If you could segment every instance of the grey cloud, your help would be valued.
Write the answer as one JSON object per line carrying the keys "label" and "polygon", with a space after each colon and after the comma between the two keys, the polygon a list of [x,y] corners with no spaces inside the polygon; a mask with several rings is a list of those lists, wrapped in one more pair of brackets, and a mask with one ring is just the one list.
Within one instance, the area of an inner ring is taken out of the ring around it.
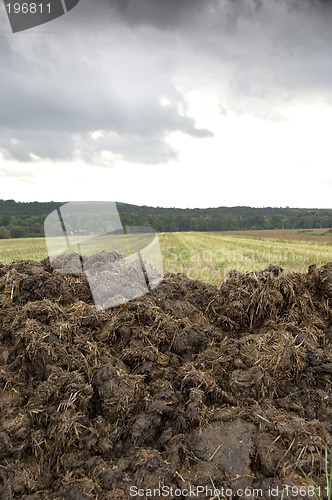
{"label": "grey cloud", "polygon": [[[179,131],[196,138],[212,137],[213,132],[198,126],[186,107],[186,91],[206,89],[219,95],[224,115],[248,113],[262,119],[277,121],[285,119],[279,109],[279,103],[302,94],[319,91],[325,99],[330,100],[332,73],[330,15],[331,3],[318,0],[101,0],[81,0],[78,6],[52,26],[65,27],[54,34],[38,34],[14,37],[0,37],[0,61],[2,68],[0,87],[0,148],[5,150],[8,157],[28,162],[32,155],[53,160],[67,160],[79,156],[89,163],[107,165],[100,152],[106,151],[132,162],[155,164],[178,158],[177,153],[166,140],[168,133]],[[103,137],[93,141],[91,131],[104,130]],[[169,104],[163,107],[160,99],[166,99]]]}
{"label": "grey cloud", "polygon": [[148,136],[143,141],[140,135],[133,133],[117,134],[104,130],[102,137],[93,139],[92,134],[87,132],[71,134],[58,132],[51,133],[44,131],[39,131],[35,133],[16,132],[14,141],[10,134],[2,134],[2,141],[3,145],[2,154],[5,159],[38,163],[39,159],[54,161],[68,161],[73,159],[82,160],[90,165],[97,165],[103,167],[113,166],[114,158],[119,157],[132,163],[155,164],[165,163],[178,158],[178,153],[175,149],[165,142],[163,136],[157,134]]}
{"label": "grey cloud", "polygon": [[[68,81],[65,88],[59,79],[52,80],[51,75],[47,75],[34,82],[33,78],[27,77],[24,82],[13,79],[9,81],[4,77],[2,84],[3,91],[0,95],[0,105],[2,112],[0,116],[0,126],[15,129],[39,130],[44,129],[71,133],[92,131],[102,129],[112,130],[121,133],[129,132],[143,135],[148,135],[152,133],[163,133],[174,130],[179,130],[197,137],[211,135],[208,131],[197,129],[194,120],[186,116],[181,116],[177,109],[182,103],[182,97],[171,89],[150,87],[148,95],[134,95],[141,85],[148,86],[148,82],[144,82],[144,78],[136,78],[136,83],[126,82],[128,95],[124,95],[119,89],[97,78],[91,79],[88,71],[85,79],[83,75],[68,71],[67,77]],[[163,107],[159,101],[163,96],[172,100],[170,106]],[[135,78],[135,73],[131,75],[131,78]]]}
{"label": "grey cloud", "polygon": [[172,26],[181,24],[191,14],[196,14],[207,10],[210,5],[216,4],[216,0],[207,0],[205,3],[200,0],[161,0],[157,1],[145,0],[138,1],[132,0],[106,0],[105,4],[114,8],[120,16],[126,19],[126,21],[132,24],[141,24],[163,26]]}
{"label": "grey cloud", "polygon": [[73,156],[74,148],[74,136],[67,133],[58,131],[56,132],[48,130],[33,130],[19,129],[11,130],[1,130],[1,143],[2,153],[5,159],[17,160],[23,162],[30,162],[34,161],[33,156],[48,160],[68,160]]}
{"label": "grey cloud", "polygon": [[205,26],[208,19],[213,20],[218,20],[220,27],[229,27],[236,24],[240,19],[253,18],[259,13],[261,9],[267,7],[275,2],[285,4],[289,12],[298,12],[305,11],[311,13],[318,11],[326,14],[331,6],[331,0],[212,0],[102,0],[103,4],[112,8],[112,12],[114,12],[124,20],[131,25],[142,25],[159,27],[169,29],[186,26],[190,26],[194,19],[199,19]]}
{"label": "grey cloud", "polygon": [[[120,156],[127,161],[135,163],[140,163],[148,165],[155,165],[178,159],[178,152],[163,140],[163,138],[157,135],[151,135],[147,140],[143,141],[139,135],[132,133],[116,135],[105,132],[103,136],[93,140],[86,134],[79,135],[75,137],[75,143],[78,149],[79,153],[78,157],[89,164],[105,167],[112,165],[113,157]],[[111,159],[102,155],[105,153],[111,153]]]}
{"label": "grey cloud", "polygon": [[254,14],[263,4],[263,0],[158,0],[105,0],[105,3],[116,9],[119,14],[129,22],[133,24],[151,24],[165,27],[176,26],[185,23],[198,16],[202,19],[208,15],[225,14],[230,15],[249,16]]}
{"label": "grey cloud", "polygon": [[[102,47],[97,43],[89,44],[92,39],[81,42],[76,36],[72,39],[67,35],[63,38],[41,36],[28,38],[23,44],[18,38],[11,44],[2,44],[1,61],[3,68],[0,97],[0,148],[4,149],[7,156],[22,161],[31,161],[31,154],[50,160],[66,160],[77,156],[77,142],[81,146],[80,154],[84,159],[93,157],[96,164],[102,147],[132,162],[160,163],[176,157],[176,153],[166,141],[167,134],[178,130],[194,137],[209,137],[213,135],[211,131],[196,127],[195,120],[178,111],[185,108],[183,97],[176,89],[164,69],[164,61],[158,59],[158,53],[152,59],[146,53],[146,41],[139,41],[136,48],[134,35],[127,46],[117,39],[108,54],[108,46],[112,41],[106,33],[102,35]],[[114,133],[105,145],[91,140],[89,134],[97,130]],[[66,51],[66,45],[69,41],[73,42],[70,55]],[[160,99],[167,99],[169,106],[163,106]]]}

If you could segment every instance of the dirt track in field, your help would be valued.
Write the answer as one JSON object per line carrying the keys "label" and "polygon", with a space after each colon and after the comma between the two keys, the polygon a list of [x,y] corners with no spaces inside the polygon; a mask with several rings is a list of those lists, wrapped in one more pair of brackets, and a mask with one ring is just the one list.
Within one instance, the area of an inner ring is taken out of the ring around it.
{"label": "dirt track in field", "polygon": [[[169,274],[155,290],[140,298],[113,308],[98,311],[93,304],[89,286],[84,275],[67,276],[51,270],[49,262],[20,261],[0,268],[0,499],[40,499],[67,500],[108,499],[127,500],[132,486],[148,490],[163,485],[185,491],[200,486],[211,488],[210,476],[217,488],[228,487],[235,493],[238,488],[260,488],[264,494],[258,498],[269,499],[269,488],[279,488],[279,499],[282,484],[299,487],[306,484],[295,460],[321,486],[325,485],[323,454],[325,447],[331,452],[332,436],[332,263],[318,268],[310,266],[308,273],[284,275],[280,267],[272,266],[261,272],[232,273],[220,288],[176,274]],[[308,499],[313,497],[294,495],[292,499]],[[203,493],[192,498],[211,498]],[[146,494],[139,498],[159,498]]]}
{"label": "dirt track in field", "polygon": [[[286,240],[289,239],[294,240],[309,241],[328,242],[332,242],[332,232],[327,232],[331,230],[325,229],[301,230],[289,229],[284,230],[265,230],[231,231],[218,233],[221,234],[236,236],[246,237],[265,238],[270,238]],[[325,234],[308,234],[307,231],[321,233]]]}

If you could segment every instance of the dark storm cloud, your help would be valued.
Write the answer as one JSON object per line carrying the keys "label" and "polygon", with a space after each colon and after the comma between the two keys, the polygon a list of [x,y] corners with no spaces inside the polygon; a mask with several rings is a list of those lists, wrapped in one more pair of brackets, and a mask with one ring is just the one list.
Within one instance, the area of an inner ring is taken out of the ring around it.
{"label": "dark storm cloud", "polygon": [[104,0],[105,5],[110,5],[116,12],[121,17],[127,22],[132,25],[142,25],[153,26],[164,29],[172,29],[185,26],[189,27],[192,22],[196,20],[200,21],[204,29],[209,19],[213,20],[217,16],[224,26],[232,22],[235,17],[242,16],[246,17],[254,14],[261,5],[263,0]]}
{"label": "dark storm cloud", "polygon": [[217,19],[221,22],[221,26],[228,27],[241,18],[252,18],[259,12],[261,8],[271,6],[274,2],[285,3],[290,11],[326,11],[332,4],[332,0],[101,0],[102,3],[111,7],[127,22],[133,25],[150,25],[163,28],[173,28],[178,26],[189,25],[194,18],[200,19],[203,25],[206,24],[208,18]]}
{"label": "dark storm cloud", "polygon": [[218,3],[214,0],[209,0],[205,1],[199,0],[156,0],[158,1],[144,0],[139,1],[131,0],[105,0],[105,4],[115,8],[118,14],[133,24],[150,24],[160,26],[172,26],[182,24],[190,14],[198,15],[207,10],[212,5]]}

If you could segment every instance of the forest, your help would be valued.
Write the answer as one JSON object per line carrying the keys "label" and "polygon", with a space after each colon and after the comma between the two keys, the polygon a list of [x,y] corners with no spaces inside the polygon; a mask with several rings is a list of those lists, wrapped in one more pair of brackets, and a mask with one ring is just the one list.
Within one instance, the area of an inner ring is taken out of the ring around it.
{"label": "forest", "polygon": [[[332,209],[319,209],[280,207],[264,207],[258,208],[243,206],[229,207],[184,209],[140,206],[117,202],[118,209],[123,226],[139,226],[150,225],[156,232],[220,231],[283,229],[332,228]],[[0,239],[38,237],[44,236],[44,220],[50,213],[60,207],[65,202],[17,202],[13,200],[0,200]]]}

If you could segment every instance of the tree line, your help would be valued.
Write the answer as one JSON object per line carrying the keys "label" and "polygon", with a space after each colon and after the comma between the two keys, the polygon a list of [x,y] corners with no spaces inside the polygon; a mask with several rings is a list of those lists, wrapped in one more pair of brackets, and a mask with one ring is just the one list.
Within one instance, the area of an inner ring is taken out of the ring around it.
{"label": "tree line", "polygon": [[[200,209],[186,209],[138,206],[121,203],[117,203],[118,209],[123,226],[143,226],[148,225],[158,232],[195,231],[229,231],[246,230],[332,228],[332,209],[309,209],[270,207],[256,208],[243,206],[235,207],[224,207]],[[37,202],[29,203],[22,203],[11,200],[0,200],[0,239],[9,238],[44,237],[44,221],[48,214],[59,207],[64,203],[58,202],[41,203]]]}

